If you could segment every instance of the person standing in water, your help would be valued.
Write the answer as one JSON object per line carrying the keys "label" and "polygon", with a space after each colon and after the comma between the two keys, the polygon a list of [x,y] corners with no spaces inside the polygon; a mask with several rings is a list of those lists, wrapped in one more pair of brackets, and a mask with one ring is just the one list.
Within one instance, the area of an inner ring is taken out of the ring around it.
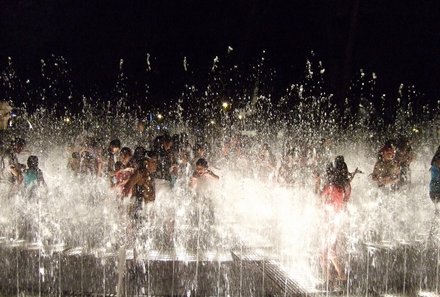
{"label": "person standing in water", "polygon": [[39,160],[37,156],[32,155],[28,157],[27,163],[28,167],[24,172],[24,185],[27,192],[28,193],[32,196],[37,188],[41,186],[47,187],[43,176],[43,173],[39,167]]}
{"label": "person standing in water", "polygon": [[25,165],[19,163],[17,155],[21,153],[24,149],[26,143],[24,139],[20,138],[15,138],[11,143],[10,147],[4,150],[0,150],[0,185],[8,187],[7,188],[8,197],[12,193],[18,190],[18,186],[22,183],[23,179],[22,171],[25,167]]}
{"label": "person standing in water", "polygon": [[128,147],[123,147],[120,151],[119,158],[120,160],[115,163],[115,171],[112,182],[112,188],[114,188],[120,193],[122,192],[125,185],[134,171],[131,160],[132,158],[132,150]]}
{"label": "person standing in water", "polygon": [[146,207],[149,203],[150,205],[155,201],[156,195],[154,174],[157,169],[157,154],[152,151],[148,151],[143,161],[142,166],[135,170],[123,188],[122,193],[124,197],[130,197],[130,205],[128,211],[128,215],[130,222],[127,229],[127,234],[128,242],[130,245],[135,242],[137,230],[139,230],[143,224],[154,219],[154,215],[151,211],[151,208]]}
{"label": "person standing in water", "polygon": [[134,219],[138,219],[139,211],[143,209],[143,205],[155,201],[155,187],[154,176],[153,176],[157,169],[157,154],[151,151],[147,153],[143,163],[145,165],[137,169],[129,179],[125,185],[123,189],[123,195],[128,196],[131,192],[133,197],[135,198],[135,202],[132,214]]}
{"label": "person standing in water", "polygon": [[[324,200],[324,209],[326,232],[326,238],[322,254],[321,264],[327,277],[331,279],[332,282],[337,281],[345,282],[346,278],[342,261],[340,261],[340,253],[337,248],[340,235],[340,231],[342,218],[341,215],[346,205],[350,198],[351,192],[351,182],[355,175],[362,172],[357,169],[352,173],[349,172],[343,156],[337,156],[334,161],[334,164],[330,163],[326,169],[326,182],[321,193],[321,196]],[[337,278],[331,277],[330,272],[331,264],[337,274]]]}
{"label": "person standing in water", "polygon": [[119,139],[115,139],[110,142],[107,153],[108,153],[107,164],[107,174],[110,180],[111,185],[113,186],[114,184],[114,176],[116,172],[116,164],[119,160],[119,154],[121,147],[121,143]]}
{"label": "person standing in water", "polygon": [[190,181],[190,188],[197,188],[201,179],[205,178],[217,180],[220,178],[210,170],[209,171],[208,163],[205,159],[201,158],[196,163],[195,170]]}
{"label": "person standing in water", "polygon": [[351,182],[354,177],[357,173],[363,173],[357,167],[354,172],[350,173],[346,164],[343,156],[337,156],[334,161],[334,165],[330,166],[327,170],[327,178],[328,180],[323,189],[321,195],[336,196],[340,198],[332,198],[329,200],[333,202],[329,203],[338,208],[342,207],[344,204],[350,200],[351,192]]}
{"label": "person standing in water", "polygon": [[164,135],[161,139],[159,148],[157,149],[158,163],[156,175],[156,178],[166,180],[169,184],[170,187],[172,187],[177,175],[174,169],[178,167],[177,160],[176,162],[175,152],[173,148],[173,139],[168,135]]}
{"label": "person standing in water", "polygon": [[396,190],[399,188],[400,176],[400,168],[398,164],[395,159],[395,148],[390,144],[386,144],[379,153],[378,161],[376,163],[374,167],[372,175],[372,179],[376,182],[379,188],[388,188],[391,190]]}
{"label": "person standing in water", "polygon": [[214,229],[215,223],[215,213],[212,188],[212,182],[218,181],[220,177],[211,171],[208,166],[208,162],[202,158],[196,161],[195,170],[191,178],[189,186],[193,195],[194,207],[190,220],[194,227],[198,227],[200,231],[197,234],[200,240],[208,243],[213,242],[213,236],[215,233]]}

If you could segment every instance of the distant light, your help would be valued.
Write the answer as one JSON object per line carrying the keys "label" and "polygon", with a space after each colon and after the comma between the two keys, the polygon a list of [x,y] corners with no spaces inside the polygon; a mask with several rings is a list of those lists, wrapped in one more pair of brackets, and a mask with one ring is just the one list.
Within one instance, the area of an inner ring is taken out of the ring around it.
{"label": "distant light", "polygon": [[72,120],[68,117],[65,117],[64,120],[65,123],[70,123],[71,121]]}
{"label": "distant light", "polygon": [[413,132],[417,133],[420,131],[418,129],[414,127],[412,130]]}
{"label": "distant light", "polygon": [[162,114],[158,114],[157,117],[158,120],[162,120],[163,119],[163,115]]}
{"label": "distant light", "polygon": [[211,125],[214,125],[215,123],[214,119],[213,121],[212,119],[210,122]]}
{"label": "distant light", "polygon": [[243,118],[243,117],[240,113],[240,115],[238,115],[238,117],[241,121]]}
{"label": "distant light", "polygon": [[231,103],[227,102],[223,102],[222,105],[222,109],[226,112],[230,110],[232,105]]}

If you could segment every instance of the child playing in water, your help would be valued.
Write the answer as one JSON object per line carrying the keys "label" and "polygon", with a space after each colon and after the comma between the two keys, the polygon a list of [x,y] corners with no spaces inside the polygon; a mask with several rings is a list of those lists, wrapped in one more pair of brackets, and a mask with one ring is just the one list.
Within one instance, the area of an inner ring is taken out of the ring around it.
{"label": "child playing in water", "polygon": [[201,158],[196,163],[196,167],[190,182],[190,187],[192,188],[196,188],[200,179],[205,178],[217,180],[220,178],[210,170],[209,171],[208,163],[205,159]]}
{"label": "child playing in water", "polygon": [[132,158],[132,153],[131,149],[127,147],[123,147],[120,151],[119,161],[115,163],[115,172],[112,181],[112,187],[116,189],[121,194],[125,185],[134,171],[133,162],[130,162]]}
{"label": "child playing in water", "polygon": [[378,160],[375,165],[373,170],[372,177],[373,181],[375,181],[380,188],[388,188],[392,190],[397,190],[399,186],[400,176],[400,169],[399,164],[395,161],[395,148],[390,144],[386,144],[380,151]]}
{"label": "child playing in water", "polygon": [[37,156],[32,155],[28,157],[27,164],[28,168],[25,170],[24,175],[24,185],[26,189],[30,189],[32,190],[37,187],[40,186],[46,186],[41,169],[39,167],[39,161]]}
{"label": "child playing in water", "polygon": [[[362,172],[357,169],[352,173],[349,172],[343,156],[336,156],[334,163],[327,166],[326,173],[327,181],[321,193],[321,196],[324,200],[324,212],[327,231],[327,236],[323,250],[321,261],[325,275],[333,281],[345,281],[346,277],[344,271],[343,265],[337,250],[337,240],[340,234],[341,220],[340,215],[346,204],[349,201],[351,193],[351,186],[350,184],[355,175]],[[329,275],[331,264],[337,274],[337,278],[334,278]]]}

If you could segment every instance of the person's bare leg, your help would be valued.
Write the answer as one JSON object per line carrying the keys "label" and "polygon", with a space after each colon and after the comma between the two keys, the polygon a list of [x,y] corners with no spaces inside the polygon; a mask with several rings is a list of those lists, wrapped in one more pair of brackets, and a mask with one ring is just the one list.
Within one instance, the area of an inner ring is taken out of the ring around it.
{"label": "person's bare leg", "polygon": [[328,254],[329,260],[332,264],[337,273],[338,277],[338,279],[336,280],[344,281],[346,280],[346,276],[344,272],[344,270],[342,266],[339,262],[338,257],[337,259],[336,253],[334,249],[336,247],[333,247],[329,252]]}

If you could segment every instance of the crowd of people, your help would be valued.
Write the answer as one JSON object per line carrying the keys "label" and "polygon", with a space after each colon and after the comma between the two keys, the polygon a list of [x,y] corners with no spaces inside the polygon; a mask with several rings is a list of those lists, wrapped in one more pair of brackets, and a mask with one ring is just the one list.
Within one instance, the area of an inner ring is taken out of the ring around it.
{"label": "crowd of people", "polygon": [[[123,145],[119,139],[112,139],[104,149],[94,137],[86,137],[80,142],[69,148],[70,157],[67,161],[67,168],[76,176],[94,176],[108,180],[109,185],[121,199],[129,199],[132,204],[129,216],[135,221],[146,205],[154,202],[156,198],[156,180],[163,180],[169,188],[184,187],[195,192],[220,178],[208,164],[226,163],[238,170],[243,169],[243,159],[253,160],[251,175],[264,182],[272,182],[284,186],[293,186],[310,187],[317,195],[322,203],[331,236],[324,249],[322,262],[325,267],[332,267],[340,281],[345,279],[343,265],[338,261],[337,250],[338,227],[333,221],[345,208],[351,197],[351,182],[356,175],[363,172],[357,168],[350,172],[343,156],[333,154],[328,139],[322,139],[315,148],[286,147],[279,160],[268,142],[253,150],[246,146],[246,138],[239,135],[231,137],[223,142],[217,152],[205,142],[190,143],[189,138],[185,133],[172,135],[164,133],[143,146],[138,146],[133,149]],[[30,196],[36,188],[47,187],[36,155],[29,155],[26,165],[19,163],[18,155],[25,151],[26,141],[21,138],[15,138],[7,145],[3,145],[0,151],[0,181],[3,193],[8,192],[8,197],[23,190]],[[410,165],[415,158],[410,142],[404,136],[397,139],[386,141],[377,154],[377,161],[370,175],[373,182],[386,192],[398,191],[410,183],[411,179]],[[431,162],[431,180],[429,193],[432,201],[439,205],[440,201],[440,146]]]}
{"label": "crowd of people", "polygon": [[[144,146],[138,146],[133,149],[122,145],[120,139],[113,139],[104,150],[93,137],[87,137],[71,148],[71,155],[67,166],[75,175],[88,175],[107,178],[110,186],[122,197],[134,196],[139,203],[149,203],[155,201],[155,179],[165,180],[171,189],[176,186],[187,186],[192,189],[197,189],[199,179],[219,179],[219,177],[209,169],[208,161],[215,164],[228,162],[237,168],[248,165],[239,164],[246,158],[251,159],[247,154],[250,150],[243,139],[232,137],[216,152],[210,149],[207,143],[202,142],[191,145],[186,134],[173,135],[163,134]],[[270,181],[289,186],[306,186],[313,187],[315,192],[323,197],[326,204],[331,204],[338,210],[349,200],[351,192],[350,182],[359,171],[349,172],[343,156],[338,156],[331,161],[330,146],[324,138],[314,149],[288,148],[278,161],[269,143],[263,143],[255,152],[252,175],[262,181]],[[377,162],[374,166],[371,177],[378,187],[394,192],[410,182],[410,165],[415,156],[408,139],[402,138],[387,141],[378,152]],[[0,182],[10,195],[21,188],[30,189],[45,185],[43,174],[38,165],[38,156],[30,155],[26,166],[18,161],[18,155],[25,149],[26,143],[23,138],[14,138],[9,145],[3,145],[0,151],[1,163]],[[431,198],[437,203],[439,199],[439,172],[437,162],[439,158],[437,153],[432,162],[432,181],[430,187]]]}

